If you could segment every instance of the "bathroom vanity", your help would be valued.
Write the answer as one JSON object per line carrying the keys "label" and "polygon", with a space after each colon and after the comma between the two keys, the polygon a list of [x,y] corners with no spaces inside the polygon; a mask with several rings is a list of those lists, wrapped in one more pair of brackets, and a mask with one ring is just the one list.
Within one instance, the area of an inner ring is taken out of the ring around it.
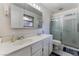
{"label": "bathroom vanity", "polygon": [[21,40],[17,40],[14,42],[1,43],[0,46],[0,55],[7,56],[46,56],[50,55],[50,54],[52,51],[52,37],[53,39],[52,35],[42,34],[40,35],[38,35],[26,38]]}

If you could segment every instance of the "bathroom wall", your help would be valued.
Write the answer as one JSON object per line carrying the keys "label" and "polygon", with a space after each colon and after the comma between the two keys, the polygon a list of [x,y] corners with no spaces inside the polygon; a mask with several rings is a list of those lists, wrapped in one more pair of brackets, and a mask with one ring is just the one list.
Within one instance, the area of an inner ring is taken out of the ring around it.
{"label": "bathroom wall", "polygon": [[50,21],[52,13],[51,11],[44,7],[40,4],[39,5],[41,6],[43,14],[43,29],[46,34],[50,33]]}
{"label": "bathroom wall", "polygon": [[46,11],[46,7],[45,9],[43,6],[41,6],[43,14],[43,28],[42,29],[14,29],[11,28],[10,19],[10,15],[8,16],[6,16],[6,10],[9,6],[10,8],[10,4],[6,3],[0,3],[0,36],[14,33],[24,33],[29,36],[32,35],[37,34],[37,32],[41,32],[41,30],[43,29],[45,33],[49,33],[49,26],[50,14],[52,13],[47,10]]}

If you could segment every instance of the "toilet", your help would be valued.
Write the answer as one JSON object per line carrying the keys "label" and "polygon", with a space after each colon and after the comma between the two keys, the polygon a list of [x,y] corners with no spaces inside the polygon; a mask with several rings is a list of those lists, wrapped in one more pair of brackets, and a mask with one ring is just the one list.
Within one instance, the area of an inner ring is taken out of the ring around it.
{"label": "toilet", "polygon": [[63,47],[62,46],[61,41],[54,39],[53,40],[53,51],[54,53],[59,55],[62,56],[74,56],[71,54],[63,51]]}
{"label": "toilet", "polygon": [[53,40],[53,50],[57,51],[55,50],[61,50],[61,41],[54,39]]}

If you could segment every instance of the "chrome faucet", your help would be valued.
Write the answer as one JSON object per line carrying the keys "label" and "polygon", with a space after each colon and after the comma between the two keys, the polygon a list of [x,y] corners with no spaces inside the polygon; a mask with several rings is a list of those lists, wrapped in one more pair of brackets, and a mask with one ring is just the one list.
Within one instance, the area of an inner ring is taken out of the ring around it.
{"label": "chrome faucet", "polygon": [[25,39],[24,38],[24,36],[20,36],[20,38],[19,36],[17,40]]}

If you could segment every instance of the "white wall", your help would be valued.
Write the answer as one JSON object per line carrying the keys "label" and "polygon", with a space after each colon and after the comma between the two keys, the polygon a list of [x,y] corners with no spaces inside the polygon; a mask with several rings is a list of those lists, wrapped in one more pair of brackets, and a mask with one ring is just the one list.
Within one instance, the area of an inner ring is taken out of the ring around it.
{"label": "white wall", "polygon": [[40,5],[42,9],[43,15],[43,29],[46,34],[48,34],[50,29],[50,20],[52,13],[51,11],[41,5]]}
{"label": "white wall", "polygon": [[[10,16],[6,16],[5,13],[5,7],[10,6],[10,4],[5,3],[3,4],[4,3],[0,4],[0,35],[3,35],[13,33],[13,32],[18,33],[26,33],[26,36],[28,32],[28,35],[32,35],[37,34],[37,32],[41,31],[41,29],[12,29],[11,27],[10,20]],[[43,16],[43,31],[44,29],[45,33],[49,33],[49,26],[50,14],[48,10],[45,10],[47,9],[43,7],[44,6],[40,6],[42,7]]]}

